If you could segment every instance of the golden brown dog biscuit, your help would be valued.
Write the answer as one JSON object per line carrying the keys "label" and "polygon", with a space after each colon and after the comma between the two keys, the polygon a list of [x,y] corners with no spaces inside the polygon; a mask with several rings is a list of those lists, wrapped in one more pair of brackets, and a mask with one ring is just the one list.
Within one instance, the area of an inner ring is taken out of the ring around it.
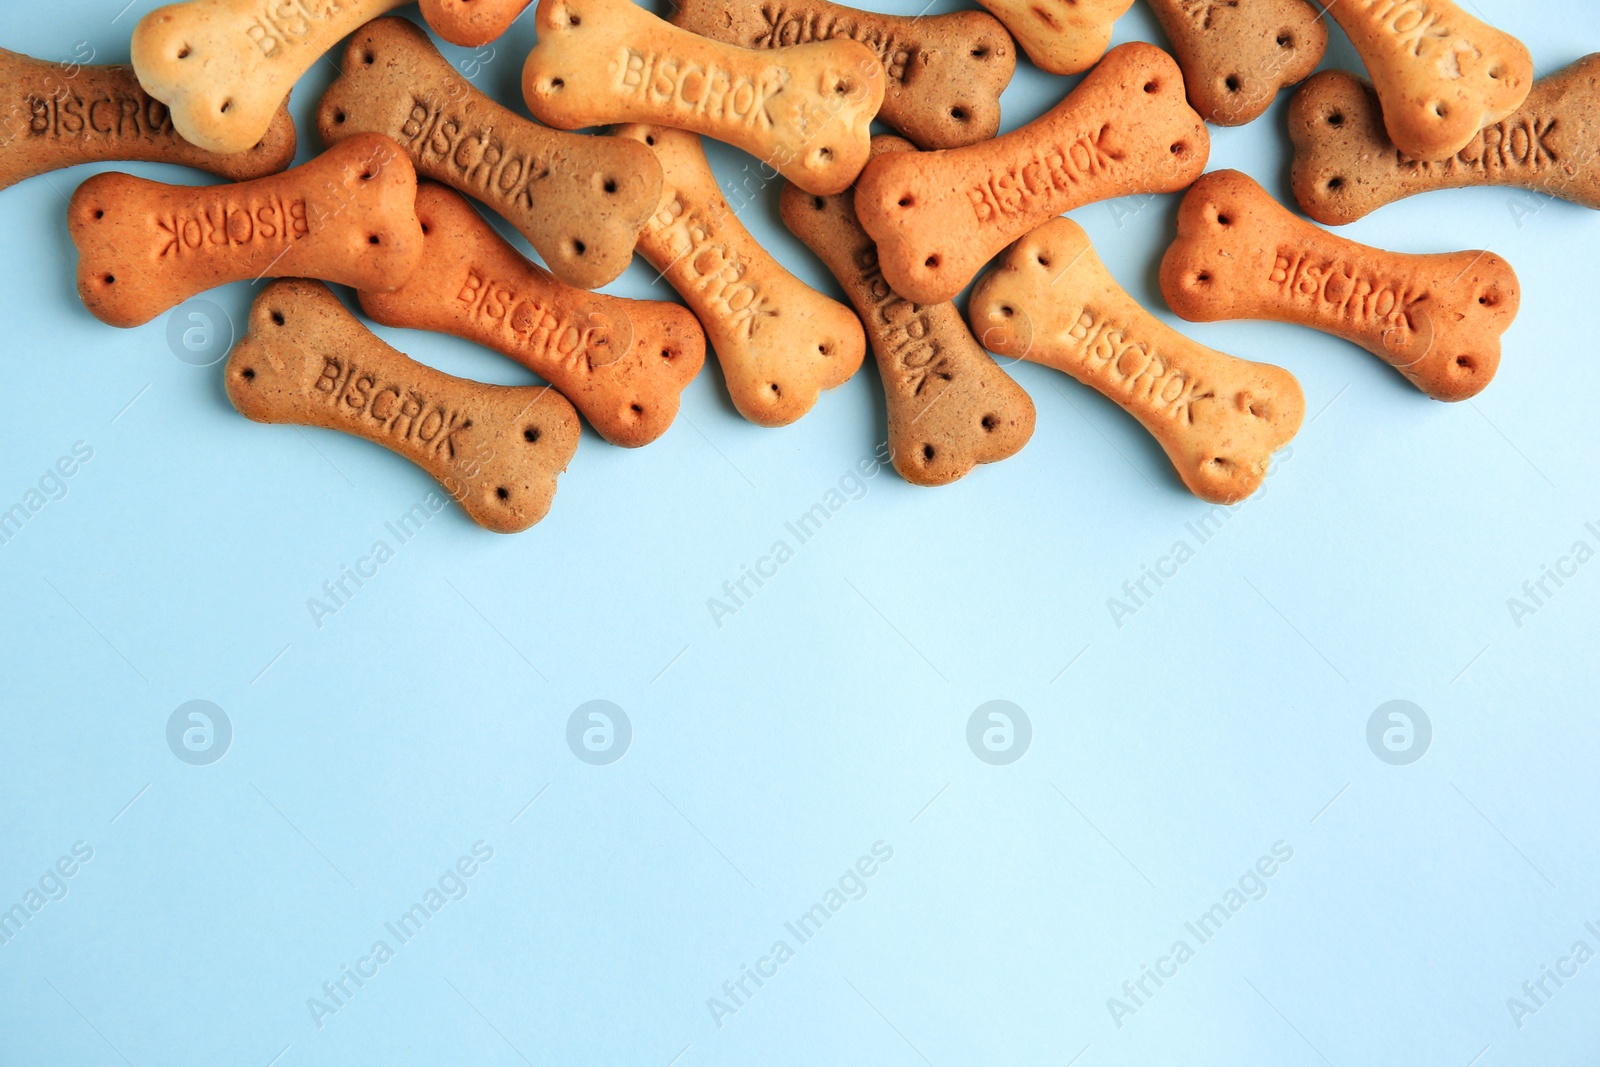
{"label": "golden brown dog biscuit", "polygon": [[313,277],[368,289],[391,289],[406,281],[421,259],[423,240],[414,209],[416,181],[412,166],[397,144],[380,135],[370,134],[348,140],[308,163],[277,175],[239,184],[198,187],[164,185],[113,171],[92,177],[79,186],[68,207],[69,233],[79,252],[78,288],[86,308],[103,322],[122,327],[138,326],[197,293],[232,281],[291,276]]}
{"label": "golden brown dog biscuit", "polygon": [[420,0],[419,5],[424,18],[439,36],[456,45],[467,47],[479,47],[500,37],[533,0]]}
{"label": "golden brown dog biscuit", "polygon": [[781,426],[797,421],[815,405],[821,391],[834,388],[850,378],[862,364],[866,345],[860,321],[851,310],[808,287],[774,260],[743,227],[725,201],[696,134],[657,126],[629,125],[616,132],[653,147],[667,176],[659,210],[640,235],[638,249],[684,298],[704,326],[721,367],[734,405],[748,420],[764,426]]}
{"label": "golden brown dog biscuit", "polygon": [[992,255],[1048,218],[1097,200],[1143,192],[1171,192],[1187,187],[1204,169],[1210,150],[1205,124],[1186,102],[1182,77],[1173,58],[1152,45],[1135,42],[1118,47],[1060,104],[1035,121],[985,144],[928,153],[891,153],[874,157],[856,183],[855,206],[861,223],[877,243],[883,274],[895,291],[922,304],[952,300]]}
{"label": "golden brown dog biscuit", "polygon": [[[780,212],[786,226],[823,261],[859,312],[872,343],[884,387],[888,418],[888,442],[894,467],[909,482],[927,487],[948,484],[968,474],[976,464],[1001,461],[1018,453],[1032,436],[1036,416],[1032,400],[976,343],[953,304],[921,305],[895,294],[879,269],[874,243],[858,222],[850,195],[816,196],[787,183],[780,194]],[[872,139],[872,155],[914,151],[912,144],[897,137],[879,136]]]}
{"label": "golden brown dog biscuit", "polygon": [[1336,0],[1325,11],[1345,29],[1374,82],[1390,138],[1409,158],[1439,162],[1465,149],[1482,127],[1499,122],[1521,106],[1533,83],[1533,64],[1527,48],[1517,39],[1467,14],[1452,0]]}
{"label": "golden brown dog biscuit", "polygon": [[1343,71],[1325,71],[1309,81],[1290,104],[1289,129],[1295,152],[1291,178],[1295,197],[1307,215],[1328,226],[1350,223],[1389,203],[1426,191],[1474,186],[1513,186],[1565,199],[1600,210],[1600,54],[1594,54],[1535,84],[1521,110],[1483,129],[1465,149],[1441,163],[1413,161],[1392,144],[1384,127],[1377,99],[1368,83]]}
{"label": "golden brown dog biscuit", "polygon": [[366,313],[383,325],[448,333],[499,351],[545,378],[575,404],[601,436],[615,444],[634,448],[656,439],[672,424],[679,406],[679,395],[703,364],[706,337],[690,311],[673,303],[627,299],[570,288],[519,254],[466,200],[442,186],[424,182],[417,191],[416,210],[424,233],[422,263],[405,285],[388,293],[361,291],[358,297]]}
{"label": "golden brown dog biscuit", "polygon": [[835,39],[769,51],[755,51],[717,42],[664,22],[629,0],[540,0],[536,15],[539,42],[529,55],[523,72],[523,94],[534,116],[563,130],[616,122],[639,122],[692,130],[744,149],[808,191],[826,195],[845,189],[857,176],[869,153],[870,125],[884,98],[885,70],[871,50],[852,39]]}
{"label": "golden brown dog biscuit", "polygon": [[1150,0],[1150,4],[1173,46],[1173,52],[1183,72],[1190,102],[1205,120],[1224,126],[1239,126],[1254,120],[1269,108],[1280,89],[1299,83],[1314,71],[1325,53],[1329,33],[1311,0]]}
{"label": "golden brown dog biscuit", "polygon": [[1068,218],[1054,218],[1014,244],[1001,265],[978,282],[968,308],[974,329],[992,351],[1056,368],[1099,391],[1133,415],[1163,446],[1185,485],[1200,498],[1218,504],[1233,504],[1253,493],[1265,477],[1273,454],[1297,434],[1304,416],[1304,396],[1295,377],[1281,368],[1242,360],[1205,347],[1173,331],[1121,289],[1097,257],[1083,229]]}
{"label": "golden brown dog biscuit", "polygon": [[772,49],[837,38],[855,39],[875,51],[888,76],[881,110],[877,117],[923,148],[956,147],[994,138],[1000,123],[1000,96],[1013,76],[1016,60],[1015,46],[1003,26],[993,16],[975,11],[906,17],[859,10],[824,0],[767,0],[758,7],[726,3],[721,0],[681,0],[670,17],[674,24],[702,35],[750,49]]}
{"label": "golden brown dog biscuit", "polygon": [[1111,41],[1113,23],[1132,6],[1133,0],[978,0],[1000,20],[1036,66],[1050,73],[1064,75],[1079,73],[1094,65],[1106,51]]}
{"label": "golden brown dog biscuit", "polygon": [[335,43],[363,23],[403,4],[407,0],[337,0],[307,4],[294,0],[187,0],[155,9],[141,19],[132,33],[131,60],[143,89],[169,106],[173,123],[183,138],[206,150],[223,153],[242,152],[261,141],[296,81]]}
{"label": "golden brown dog biscuit", "polygon": [[257,422],[323,427],[366,438],[413,462],[439,481],[475,522],[497,533],[517,532],[538,523],[549,510],[558,477],[573,457],[581,433],[572,405],[548,386],[510,387],[467,381],[424,366],[389,346],[356,320],[324,284],[300,278],[269,283],[253,301],[247,333],[232,350],[224,371],[226,394],[240,413]]}
{"label": "golden brown dog biscuit", "polygon": [[247,152],[222,155],[200,149],[178,136],[166,106],[142,91],[130,66],[91,66],[51,63],[0,48],[0,190],[31,176],[81,163],[132,160],[178,164],[204,170],[236,182],[278,173],[290,164],[296,151],[296,133],[286,106],[279,106],[263,139]]}
{"label": "golden brown dog biscuit", "polygon": [[1517,278],[1506,262],[1487,251],[1415,256],[1372,248],[1334,235],[1288,212],[1245,174],[1220,170],[1197,181],[1180,206],[1177,239],[1164,256],[1160,274],[1161,290],[1175,312],[1189,321],[1260,319],[1305,325],[1351,341],[1384,359],[1429,396],[1448,402],[1476,396],[1492,380],[1500,362],[1501,336],[1514,320],[1520,302]]}
{"label": "golden brown dog biscuit", "polygon": [[618,277],[631,261],[636,236],[659,202],[661,170],[650,150],[630,142],[551,130],[499,106],[459,75],[418,26],[403,18],[383,18],[367,24],[352,36],[344,52],[343,76],[331,85],[318,104],[317,121],[322,140],[330,144],[355,133],[376,132],[392,137],[405,148],[418,172],[486,202],[524,234],[555,275],[572,285],[593,289]]}

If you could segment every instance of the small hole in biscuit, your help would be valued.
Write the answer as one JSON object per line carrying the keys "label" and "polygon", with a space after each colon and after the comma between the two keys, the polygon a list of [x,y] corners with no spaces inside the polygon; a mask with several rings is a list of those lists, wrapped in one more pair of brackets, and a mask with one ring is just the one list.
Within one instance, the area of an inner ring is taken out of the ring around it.
{"label": "small hole in biscuit", "polygon": [[363,63],[366,65],[372,65],[375,61],[375,55],[372,51],[368,50],[363,53]]}
{"label": "small hole in biscuit", "polygon": [[96,209],[93,217],[97,220],[104,218],[105,212],[103,209]]}
{"label": "small hole in biscuit", "polygon": [[1207,272],[1202,271],[1195,275],[1195,281],[1199,284],[1208,284],[1211,280],[1211,275]]}
{"label": "small hole in biscuit", "polygon": [[955,106],[950,109],[949,113],[952,118],[959,122],[965,122],[968,118],[968,114],[965,108],[959,106]]}
{"label": "small hole in biscuit", "polygon": [[1327,117],[1327,124],[1334,127],[1340,127],[1344,124],[1345,118],[1341,112],[1334,112]]}
{"label": "small hole in biscuit", "polygon": [[656,142],[655,138],[653,134],[650,134],[645,137],[645,141],[648,146],[654,146]]}
{"label": "small hole in biscuit", "polygon": [[103,278],[104,284],[110,285],[115,283],[115,276],[111,274],[106,274]]}
{"label": "small hole in biscuit", "polygon": [[1159,83],[1155,80],[1151,80],[1143,85],[1143,91],[1148,94],[1155,94],[1159,89]]}
{"label": "small hole in biscuit", "polygon": [[569,14],[568,22],[569,27],[576,27],[581,25],[581,17],[576,14]]}
{"label": "small hole in biscuit", "polygon": [[676,356],[670,349],[663,348],[660,353],[662,358],[670,361]]}
{"label": "small hole in biscuit", "polygon": [[191,53],[191,48],[186,44],[181,46],[175,57],[180,60],[187,58]]}
{"label": "small hole in biscuit", "polygon": [[1012,317],[1015,313],[1014,308],[1008,305],[1002,305],[999,310],[1004,317]]}
{"label": "small hole in biscuit", "polygon": [[643,414],[643,410],[642,406],[636,403],[630,405],[630,410],[634,416],[638,416]]}
{"label": "small hole in biscuit", "polygon": [[1036,262],[1042,267],[1048,268],[1051,264],[1051,259],[1047,254],[1040,253],[1036,255]]}
{"label": "small hole in biscuit", "polygon": [[1217,216],[1217,223],[1223,227],[1227,227],[1231,225],[1231,217],[1225,214],[1219,213]]}
{"label": "small hole in biscuit", "polygon": [[776,396],[781,396],[781,391],[779,385],[776,383],[769,383],[770,392]]}
{"label": "small hole in biscuit", "polygon": [[510,494],[504,486],[496,488],[496,495],[499,500],[504,501],[508,499]]}
{"label": "small hole in biscuit", "polygon": [[376,245],[380,244],[380,237],[376,234],[371,234],[368,238],[369,245]]}
{"label": "small hole in biscuit", "polygon": [[925,461],[931,462],[935,458],[936,451],[933,445],[929,444],[923,444],[922,454]]}
{"label": "small hole in biscuit", "polygon": [[586,244],[580,240],[574,239],[571,244],[572,252],[578,256],[583,256],[586,252]]}
{"label": "small hole in biscuit", "polygon": [[1215,457],[1209,462],[1214,466],[1224,470],[1228,469],[1231,465],[1230,461],[1222,457]]}
{"label": "small hole in biscuit", "polygon": [[1327,189],[1331,192],[1336,192],[1342,188],[1345,180],[1341,177],[1335,177],[1328,180],[1327,185]]}
{"label": "small hole in biscuit", "polygon": [[1224,81],[1225,86],[1230,93],[1235,93],[1239,91],[1241,87],[1241,81],[1237,75],[1228,75]]}
{"label": "small hole in biscuit", "polygon": [[563,78],[558,77],[550,79],[548,83],[549,91],[559,91],[564,88],[565,83]]}
{"label": "small hole in biscuit", "polygon": [[831,355],[832,351],[832,345],[826,342],[817,344],[819,354],[826,356]]}
{"label": "small hole in biscuit", "polygon": [[823,198],[819,196],[812,196],[811,201],[812,207],[816,210],[823,210],[825,207],[825,202]]}
{"label": "small hole in biscuit", "polygon": [[816,154],[820,160],[825,161],[831,160],[833,156],[833,150],[829,147],[823,147],[818,149]]}
{"label": "small hole in biscuit", "polygon": [[422,234],[426,235],[430,233],[430,227],[428,223],[424,222],[419,223]]}
{"label": "small hole in biscuit", "polygon": [[1286,31],[1279,34],[1276,39],[1276,43],[1281,47],[1286,48],[1294,48],[1294,42],[1293,35]]}
{"label": "small hole in biscuit", "polygon": [[1496,300],[1489,294],[1482,294],[1478,299],[1478,303],[1483,306],[1494,306]]}
{"label": "small hole in biscuit", "polygon": [[1488,69],[1488,78],[1495,80],[1499,80],[1502,76],[1504,72],[1503,67],[1497,64]]}
{"label": "small hole in biscuit", "polygon": [[529,443],[537,443],[540,438],[540,432],[538,428],[531,427],[524,430],[524,439]]}
{"label": "small hole in biscuit", "polygon": [[940,263],[940,259],[938,255],[934,254],[927,257],[925,261],[925,267],[932,269],[937,269]]}
{"label": "small hole in biscuit", "polygon": [[996,415],[992,414],[985,414],[980,421],[980,424],[986,432],[992,432],[997,428],[999,421]]}
{"label": "small hole in biscuit", "polygon": [[282,312],[278,310],[274,310],[270,312],[271,321],[278,326],[283,326],[286,320]]}
{"label": "small hole in biscuit", "polygon": [[345,112],[341,109],[334,112],[334,121],[338,124],[342,124],[346,122],[347,117]]}
{"label": "small hole in biscuit", "polygon": [[980,45],[970,50],[970,55],[974,58],[982,59],[987,57],[990,53],[988,45]]}
{"label": "small hole in biscuit", "polygon": [[247,381],[255,379],[256,373],[253,368],[246,368],[241,371],[241,376]]}
{"label": "small hole in biscuit", "polygon": [[231,97],[230,99],[223,101],[219,109],[220,113],[226,114],[230,109],[232,105]]}
{"label": "small hole in biscuit", "polygon": [[1432,110],[1435,115],[1440,118],[1444,118],[1448,115],[1449,110],[1445,104],[1441,101],[1435,101],[1432,106]]}
{"label": "small hole in biscuit", "polygon": [[1170,145],[1170,153],[1176,156],[1181,156],[1187,153],[1187,145],[1183,142],[1178,142]]}
{"label": "small hole in biscuit", "polygon": [[607,178],[603,183],[603,189],[608,194],[615,194],[617,190],[617,183],[615,179],[611,178]]}
{"label": "small hole in biscuit", "polygon": [[909,194],[902,196],[897,202],[899,207],[906,208],[911,207],[914,203],[914,198]]}

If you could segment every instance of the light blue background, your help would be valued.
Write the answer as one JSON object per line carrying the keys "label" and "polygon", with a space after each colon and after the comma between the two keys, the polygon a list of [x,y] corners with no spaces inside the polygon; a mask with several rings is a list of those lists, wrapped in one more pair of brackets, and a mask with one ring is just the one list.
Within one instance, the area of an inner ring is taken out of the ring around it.
{"label": "light blue background", "polygon": [[[1600,563],[1589,563],[1519,628],[1506,603],[1600,521],[1596,452],[1596,214],[1505,189],[1436,194],[1385,209],[1344,232],[1401,251],[1491,248],[1515,264],[1524,296],[1497,381],[1472,403],[1438,405],[1363,351],[1310,331],[1254,323],[1181,327],[1210,346],[1288,367],[1305,386],[1309,420],[1265,487],[1202,547],[1185,526],[1203,514],[1152,441],[1115,406],[1053,371],[1010,367],[1038,405],[1038,432],[1020,456],[933,491],[881,472],[737,614],[714,626],[706,606],[885,435],[880,382],[869,366],[793,428],[762,430],[737,417],[710,359],[669,433],[641,451],[614,449],[587,430],[547,521],[517,537],[487,535],[452,506],[402,546],[384,528],[434,488],[427,476],[379,447],[329,432],[255,425],[231,410],[219,374],[173,357],[164,318],[130,332],[102,326],[79,306],[63,207],[86,167],[1,192],[0,508],[11,506],[79,440],[94,456],[0,554],[0,907],[10,907],[80,840],[94,856],[0,953],[0,1062],[8,1064],[1004,1064],[1591,1065],[1600,1051],[1600,962],[1591,962],[1518,1028],[1505,1003],[1600,922],[1595,643]],[[39,57],[126,61],[129,30],[157,0],[6,4],[1,44]],[[1169,320],[1154,280],[1177,197],[1075,211],[1118,281]],[[1474,0],[1466,6],[1526,41],[1545,74],[1600,46],[1600,9],[1587,0]],[[1259,122],[1213,133],[1212,167],[1240,167],[1288,200],[1284,97]],[[980,763],[964,740],[968,716],[991,699],[1013,700],[1032,719],[1032,747],[1009,767]],[[565,741],[568,715],[591,699],[614,700],[632,720],[632,747],[608,767],[580,762]],[[232,747],[209,767],[179,762],[164,734],[172,710],[193,698],[217,702],[232,722]],[[1424,707],[1435,735],[1420,763],[1391,767],[1367,748],[1368,716],[1394,698]],[[394,345],[452,373],[507,384],[531,380],[519,366],[462,341],[379,328]],[[384,930],[480,840],[494,857],[403,947]],[[807,945],[784,930],[880,840],[894,855]],[[1278,842],[1294,855],[1205,946],[1184,930]],[[319,630],[305,602],[382,538],[397,555]],[[1105,602],[1182,538],[1197,555],[1120,629]],[[821,266],[781,226],[771,188],[741,218],[794,272],[835,293]],[[397,954],[319,1029],[306,1002],[383,937]],[[478,86],[519,108],[518,70],[535,34],[527,17],[479,60]],[[1196,955],[1118,1028],[1106,1002],[1183,937]],[[706,1003],[782,937],[796,954],[719,1028]],[[1040,115],[1073,84],[1022,65],[1004,100],[1006,129]],[[293,97],[305,159],[316,149],[311,108],[336,71],[330,58],[308,73]],[[609,291],[670,298],[640,261]],[[1163,38],[1142,4],[1118,23],[1117,40]],[[253,289],[236,284],[209,296],[241,322]],[[752,159],[714,145],[717,172],[730,183]],[[1359,66],[1337,29],[1328,65]],[[169,181],[205,181],[192,171],[129,166]]]}

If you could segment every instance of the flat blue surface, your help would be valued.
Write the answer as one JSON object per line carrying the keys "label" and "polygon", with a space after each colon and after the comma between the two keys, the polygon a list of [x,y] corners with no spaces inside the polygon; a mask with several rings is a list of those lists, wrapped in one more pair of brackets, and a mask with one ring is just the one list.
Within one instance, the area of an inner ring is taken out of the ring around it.
{"label": "flat blue surface", "polygon": [[[1582,543],[1600,549],[1595,212],[1503,189],[1436,194],[1385,209],[1343,232],[1400,251],[1492,248],[1519,271],[1524,299],[1497,381],[1472,403],[1438,405],[1360,349],[1306,330],[1251,323],[1181,328],[1210,346],[1288,367],[1304,384],[1308,422],[1261,492],[1202,543],[1190,527],[1205,512],[1131,418],[1062,375],[1028,364],[1008,368],[1038,404],[1038,431],[1022,454],[943,490],[914,489],[889,471],[849,481],[884,436],[881,388],[871,364],[793,428],[762,430],[737,417],[711,360],[664,438],[637,452],[609,447],[588,429],[547,521],[517,537],[484,534],[452,506],[402,544],[385,527],[434,489],[427,476],[380,448],[333,432],[253,425],[227,404],[219,371],[175,359],[165,317],[131,332],[104,327],[79,306],[63,208],[85,167],[1,192],[0,508],[23,500],[62,456],[93,450],[0,553],[0,907],[39,905],[0,948],[0,1064],[165,1064],[1013,1064],[1590,1065],[1600,1053],[1600,961],[1600,879],[1594,665],[1600,562],[1587,563],[1520,621],[1506,603]],[[125,61],[130,27],[156,0],[6,4],[0,44],[44,58]],[[1075,211],[1118,281],[1171,322],[1154,283],[1176,196]],[[1600,10],[1589,0],[1474,0],[1466,6],[1523,39],[1546,74],[1600,47]],[[719,628],[706,603],[787,534],[784,524],[843,484],[849,502]],[[1239,167],[1288,200],[1283,97],[1259,122],[1213,133],[1212,167]],[[509,384],[531,379],[509,360],[446,337],[378,329],[395,346],[454,374]],[[994,766],[968,748],[968,718],[993,699],[1023,708],[1032,732],[1022,759]],[[1394,699],[1424,708],[1432,732],[1421,760],[1393,766],[1368,746],[1368,719]],[[192,699],[223,708],[231,732],[222,759],[194,766],[169,747],[169,718]],[[518,70],[535,34],[527,17],[477,62],[476,84],[519,109]],[[835,293],[820,264],[782,229],[771,188],[741,218],[793,271]],[[319,628],[306,603],[382,539],[395,555]],[[1182,540],[1194,556],[1119,628],[1106,603]],[[1074,84],[1022,65],[1004,100],[1006,129],[1038,116]],[[632,733],[620,760],[591,764],[604,724],[574,710],[599,699],[622,708]],[[331,58],[308,73],[293,97],[306,159]],[[609,291],[670,298],[640,261]],[[1163,38],[1142,4],[1118,23],[1117,40]],[[207,296],[241,323],[253,289],[235,284]],[[713,145],[714,166],[729,184],[753,159]],[[168,181],[206,181],[187,170],[128,166]],[[1359,66],[1337,30],[1327,64]]]}

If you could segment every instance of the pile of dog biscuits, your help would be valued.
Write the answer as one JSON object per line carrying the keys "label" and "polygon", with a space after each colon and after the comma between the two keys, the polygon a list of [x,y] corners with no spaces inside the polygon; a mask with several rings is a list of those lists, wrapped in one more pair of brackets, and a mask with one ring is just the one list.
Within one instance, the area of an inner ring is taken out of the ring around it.
{"label": "pile of dog biscuits", "polygon": [[[156,160],[210,171],[226,184],[172,186],[111,172],[83,181],[67,208],[83,306],[108,325],[135,328],[215,285],[268,279],[224,368],[227,396],[251,420],[335,428],[379,443],[426,469],[487,530],[517,532],[543,519],[580,439],[580,417],[612,445],[643,447],[667,431],[710,343],[738,413],[762,427],[792,424],[860,368],[870,342],[884,384],[892,465],[915,485],[944,485],[1022,450],[1034,430],[1034,404],[989,353],[1053,366],[1125,407],[1163,446],[1185,486],[1205,501],[1234,504],[1254,492],[1305,416],[1302,389],[1289,371],[1214,351],[1169,328],[1117,285],[1067,211],[1108,197],[1183,192],[1175,239],[1160,263],[1160,291],[1185,320],[1266,319],[1320,329],[1369,350],[1433,399],[1473,397],[1493,379],[1520,294],[1512,267],[1488,251],[1413,256],[1360,245],[1326,230],[1427,190],[1486,184],[1519,186],[1600,209],[1600,55],[1536,83],[1526,47],[1443,0],[1147,0],[1173,47],[1132,43],[1108,50],[1113,24],[1134,0],[980,0],[987,10],[904,18],[813,0],[757,7],[684,0],[666,22],[628,0],[539,0],[521,87],[529,118],[476,90],[411,20],[386,15],[404,0],[189,0],[152,10],[132,31],[132,67],[59,65],[0,50],[7,115],[0,137],[0,186],[90,160]],[[702,150],[701,136],[744,149],[781,185],[780,217],[835,275],[848,305],[809,288],[755,241],[730,206]],[[1260,118],[1280,91],[1309,78],[1288,109],[1297,215],[1239,171],[1208,172],[1209,124],[1238,125]],[[346,309],[327,284],[348,285],[372,321],[464,337],[523,364],[549,386],[500,387],[447,376],[388,346]],[[1046,115],[1000,136],[1000,103],[1020,48],[1046,72],[1088,75]],[[478,47],[500,36],[530,0],[421,0],[423,18],[443,40]],[[285,105],[292,85],[342,40],[341,73],[315,109],[323,154],[291,170],[297,135]],[[595,293],[622,273],[637,250],[680,295],[684,304]],[[1370,78],[1317,68],[1328,42],[1327,18],[1347,33]],[[525,236],[544,264],[527,260],[483,218],[492,210]],[[966,316],[951,301],[976,278]],[[871,135],[875,118],[904,136]]]}

